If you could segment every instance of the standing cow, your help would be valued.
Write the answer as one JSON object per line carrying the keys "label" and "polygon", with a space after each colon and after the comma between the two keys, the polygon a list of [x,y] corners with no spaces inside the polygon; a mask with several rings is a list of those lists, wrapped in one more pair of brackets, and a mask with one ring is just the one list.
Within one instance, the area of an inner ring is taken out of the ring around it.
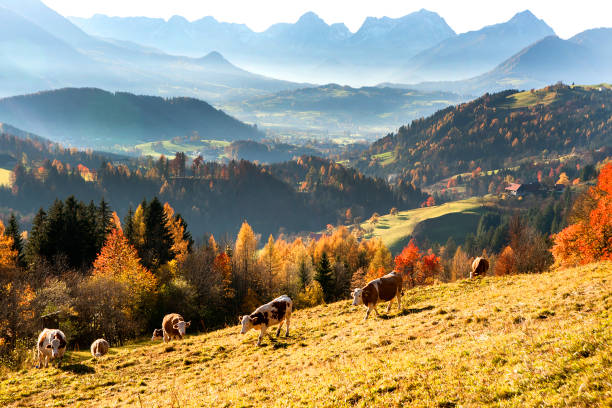
{"label": "standing cow", "polygon": [[109,343],[104,339],[96,339],[92,344],[90,348],[91,353],[93,357],[98,358],[108,353],[109,349]]}
{"label": "standing cow", "polygon": [[182,339],[186,333],[186,329],[190,326],[191,322],[185,322],[183,317],[180,314],[174,313],[166,315],[163,319],[162,324],[162,329],[155,329],[151,340],[154,340],[163,338],[164,342],[168,342],[175,338]]}
{"label": "standing cow", "polygon": [[377,316],[380,316],[376,308],[377,302],[389,302],[387,313],[389,312],[394,298],[397,298],[398,310],[401,310],[402,276],[398,273],[394,271],[382,277],[371,281],[363,288],[357,288],[352,291],[353,303],[351,303],[355,306],[362,304],[367,307],[366,315],[364,321],[368,318],[371,311],[374,310]]}
{"label": "standing cow", "polygon": [[482,257],[476,257],[472,263],[471,267],[470,278],[471,279],[475,277],[484,276],[488,270],[489,268],[489,263],[487,259]]}
{"label": "standing cow", "polygon": [[241,334],[246,334],[250,329],[260,329],[260,333],[256,346],[260,346],[263,338],[268,327],[279,324],[276,334],[278,338],[283,322],[286,322],[286,331],[285,336],[288,337],[289,335],[290,320],[293,309],[292,300],[286,295],[282,295],[272,301],[257,308],[254,312],[249,315],[242,316],[240,319],[242,326]]}
{"label": "standing cow", "polygon": [[48,367],[49,361],[57,359],[58,360],[57,367],[61,367],[61,362],[65,352],[67,344],[66,337],[63,332],[57,329],[49,329],[45,328],[39,335],[37,345],[38,363],[37,368],[44,368]]}

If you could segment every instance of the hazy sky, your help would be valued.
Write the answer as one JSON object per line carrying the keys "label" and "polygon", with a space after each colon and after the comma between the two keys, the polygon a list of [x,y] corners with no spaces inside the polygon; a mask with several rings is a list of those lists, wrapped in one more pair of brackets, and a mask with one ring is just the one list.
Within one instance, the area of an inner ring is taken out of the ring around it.
{"label": "hazy sky", "polygon": [[352,32],[356,31],[367,16],[383,17],[381,16],[398,17],[423,8],[436,12],[441,15],[452,28],[459,33],[480,28],[483,26],[505,21],[517,12],[529,9],[539,18],[543,19],[564,39],[588,28],[601,27],[612,27],[612,0],[453,0],[248,0],[43,0],[47,5],[65,16],[88,17],[96,13],[118,16],[143,16],[168,18],[174,15],[182,15],[189,20],[193,20],[210,15],[221,21],[243,23],[256,31],[263,31],[275,22],[295,22],[304,12],[313,11],[328,23],[344,22]]}

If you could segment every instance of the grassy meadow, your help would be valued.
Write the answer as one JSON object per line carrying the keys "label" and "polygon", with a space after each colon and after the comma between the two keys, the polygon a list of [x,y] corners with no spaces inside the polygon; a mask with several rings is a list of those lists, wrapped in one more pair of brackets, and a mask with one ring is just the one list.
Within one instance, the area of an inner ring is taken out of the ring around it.
{"label": "grassy meadow", "polygon": [[111,350],[110,354],[95,362],[87,352],[69,352],[63,368],[40,370],[28,367],[18,372],[5,372],[0,377],[0,402],[1,406],[140,407],[398,407],[404,406],[423,407],[603,407],[612,405],[612,263],[600,263],[577,268],[534,275],[495,277],[418,288],[405,291],[402,311],[393,310],[379,318],[372,316],[364,323],[364,307],[353,307],[348,300],[294,312],[290,338],[267,337],[261,347],[255,347],[256,331],[241,337],[237,326],[164,344],[147,341]]}
{"label": "grassy meadow", "polygon": [[11,186],[10,178],[12,171],[7,169],[1,168],[0,169],[0,187],[5,186]]}
{"label": "grassy meadow", "polygon": [[[403,246],[407,244],[416,226],[423,221],[452,214],[476,214],[476,210],[484,205],[492,203],[494,199],[491,195],[486,197],[473,197],[468,199],[450,202],[437,206],[401,211],[394,215],[389,214],[380,216],[377,223],[373,224],[368,221],[364,222],[361,226],[367,231],[366,238],[380,237],[388,248],[394,253],[399,252]],[[452,231],[462,236],[472,231],[476,227],[470,223],[463,222],[463,216],[460,222],[452,224]]]}

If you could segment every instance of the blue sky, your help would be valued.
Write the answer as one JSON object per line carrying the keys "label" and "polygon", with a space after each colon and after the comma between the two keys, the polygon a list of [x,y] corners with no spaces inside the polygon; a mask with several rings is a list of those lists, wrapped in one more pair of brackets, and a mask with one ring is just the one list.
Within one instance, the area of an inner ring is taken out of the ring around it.
{"label": "blue sky", "polygon": [[612,27],[612,0],[582,0],[578,1],[564,0],[502,0],[375,0],[307,0],[164,0],[43,0],[45,4],[66,16],[88,17],[96,13],[118,16],[143,16],[168,18],[174,15],[181,15],[191,20],[210,15],[221,21],[243,23],[257,31],[263,31],[275,22],[295,22],[304,12],[313,11],[328,23],[344,22],[352,32],[356,31],[367,16],[383,17],[381,16],[399,17],[422,8],[434,11],[441,15],[454,30],[460,33],[507,20],[517,12],[529,9],[538,17],[545,20],[562,38],[567,38],[588,28],[603,27]]}

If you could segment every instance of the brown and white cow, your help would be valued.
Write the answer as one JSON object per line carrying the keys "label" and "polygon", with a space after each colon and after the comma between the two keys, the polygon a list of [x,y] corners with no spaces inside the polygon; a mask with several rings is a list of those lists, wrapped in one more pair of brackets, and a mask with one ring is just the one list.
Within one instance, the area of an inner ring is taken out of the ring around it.
{"label": "brown and white cow", "polygon": [[62,331],[57,329],[49,329],[45,328],[39,335],[37,345],[38,363],[37,368],[47,368],[50,360],[58,360],[57,367],[60,367],[62,359],[66,350],[67,342],[66,337]]}
{"label": "brown and white cow", "polygon": [[377,302],[389,302],[387,313],[389,312],[394,298],[397,298],[398,310],[401,310],[402,276],[398,273],[394,271],[382,277],[371,281],[363,288],[357,288],[352,291],[353,303],[351,303],[355,306],[362,304],[367,307],[366,315],[364,321],[368,318],[371,311],[374,310],[377,316],[380,316],[376,308]]}
{"label": "brown and white cow", "polygon": [[92,344],[90,348],[91,353],[93,357],[98,358],[108,353],[110,347],[108,342],[104,339],[96,339]]}
{"label": "brown and white cow", "polygon": [[162,324],[162,329],[155,329],[151,340],[154,340],[163,338],[164,342],[168,342],[175,338],[182,339],[186,333],[186,329],[190,326],[191,322],[185,322],[183,317],[180,314],[174,313],[166,315],[163,319]]}
{"label": "brown and white cow", "polygon": [[286,322],[286,328],[285,337],[289,336],[290,319],[293,309],[293,304],[291,299],[286,295],[282,295],[272,301],[257,308],[254,312],[249,315],[242,316],[240,319],[242,326],[241,334],[245,334],[252,329],[260,329],[260,334],[257,342],[257,346],[261,345],[262,340],[268,327],[279,324],[276,334],[278,338],[283,322]]}
{"label": "brown and white cow", "polygon": [[481,276],[485,275],[489,268],[489,263],[487,259],[482,257],[476,257],[472,263],[471,267],[470,278],[471,279],[475,277]]}

